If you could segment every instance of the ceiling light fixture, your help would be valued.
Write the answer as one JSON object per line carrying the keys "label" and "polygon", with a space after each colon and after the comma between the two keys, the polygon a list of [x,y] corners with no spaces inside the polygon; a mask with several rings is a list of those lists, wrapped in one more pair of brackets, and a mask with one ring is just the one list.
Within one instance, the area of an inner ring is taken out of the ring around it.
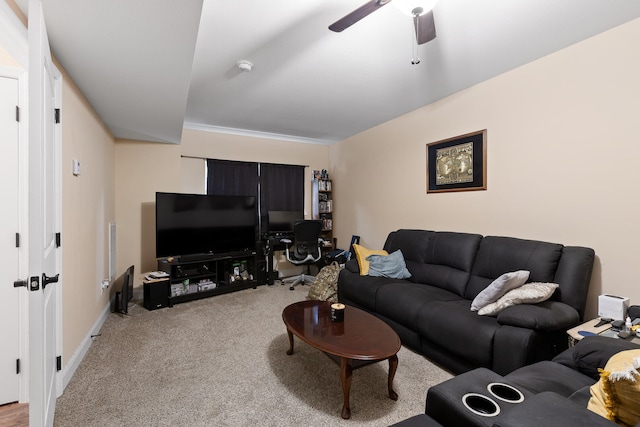
{"label": "ceiling light fixture", "polygon": [[412,55],[411,64],[416,65],[420,63],[420,60],[418,56],[418,39],[420,32],[419,26],[420,22],[419,16],[423,14],[427,13],[433,9],[438,0],[394,0],[393,3],[401,12],[412,17],[415,31],[415,36],[412,41]]}
{"label": "ceiling light fixture", "polygon": [[412,17],[417,14],[419,15],[423,13],[427,12],[433,9],[438,0],[393,0],[393,4],[403,13]]}
{"label": "ceiling light fixture", "polygon": [[247,60],[241,60],[237,62],[237,64],[238,68],[244,72],[248,72],[252,70],[253,66],[253,63]]}

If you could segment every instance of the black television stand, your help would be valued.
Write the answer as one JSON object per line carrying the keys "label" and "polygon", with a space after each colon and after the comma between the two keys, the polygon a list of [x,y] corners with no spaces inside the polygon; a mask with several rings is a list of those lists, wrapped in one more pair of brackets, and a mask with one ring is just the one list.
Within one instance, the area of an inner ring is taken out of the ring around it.
{"label": "black television stand", "polygon": [[168,305],[172,306],[175,304],[250,288],[257,288],[256,250],[250,250],[211,254],[199,254],[168,258],[158,260],[158,270],[168,272],[169,290]]}

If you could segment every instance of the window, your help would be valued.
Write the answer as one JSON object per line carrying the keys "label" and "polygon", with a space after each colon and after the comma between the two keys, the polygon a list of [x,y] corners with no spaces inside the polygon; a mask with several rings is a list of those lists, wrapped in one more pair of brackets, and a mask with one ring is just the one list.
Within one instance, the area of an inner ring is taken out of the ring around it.
{"label": "window", "polygon": [[207,159],[207,194],[222,195],[258,196],[259,232],[262,236],[263,225],[266,221],[268,211],[304,211],[304,166],[264,163]]}

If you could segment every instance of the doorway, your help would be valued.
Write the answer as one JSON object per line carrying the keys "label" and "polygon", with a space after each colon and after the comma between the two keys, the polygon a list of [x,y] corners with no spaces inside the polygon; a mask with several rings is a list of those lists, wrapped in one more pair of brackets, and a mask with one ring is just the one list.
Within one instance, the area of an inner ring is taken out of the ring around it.
{"label": "doorway", "polygon": [[3,196],[3,207],[0,211],[0,257],[3,261],[3,270],[6,271],[5,282],[0,288],[0,323],[8,326],[1,329],[0,340],[3,344],[3,350],[0,354],[0,405],[19,401],[21,360],[20,355],[20,328],[22,324],[20,313],[20,293],[27,290],[12,287],[11,282],[20,278],[19,261],[19,217],[20,213],[19,190],[19,123],[17,119],[17,108],[19,104],[19,80],[15,78],[0,75],[0,139],[3,143],[3,154],[0,158],[0,192]]}

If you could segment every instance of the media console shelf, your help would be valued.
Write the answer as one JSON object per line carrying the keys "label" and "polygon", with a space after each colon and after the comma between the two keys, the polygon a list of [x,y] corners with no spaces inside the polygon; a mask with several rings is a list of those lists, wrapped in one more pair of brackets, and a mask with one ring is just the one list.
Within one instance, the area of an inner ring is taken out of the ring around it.
{"label": "media console shelf", "polygon": [[168,302],[169,308],[175,304],[250,288],[256,288],[257,284],[256,275],[256,250],[222,253],[212,255],[190,256],[176,257],[158,260],[158,270],[167,272],[169,276]]}

